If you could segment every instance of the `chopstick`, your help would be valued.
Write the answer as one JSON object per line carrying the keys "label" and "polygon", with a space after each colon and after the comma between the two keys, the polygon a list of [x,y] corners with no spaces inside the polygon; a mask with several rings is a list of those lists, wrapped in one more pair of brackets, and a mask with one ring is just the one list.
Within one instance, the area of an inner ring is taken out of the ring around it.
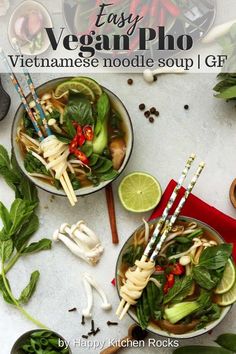
{"label": "chopstick", "polygon": [[107,205],[109,216],[110,225],[112,234],[112,242],[113,244],[117,244],[119,243],[119,239],[117,229],[116,220],[115,209],[113,192],[112,188],[112,184],[109,184],[109,185],[105,187],[105,191],[106,195]]}
{"label": "chopstick", "polygon": [[[13,72],[5,54],[2,48],[0,48],[0,58],[2,60],[8,71],[12,82],[17,92],[20,97],[22,103],[32,123],[41,143],[46,140],[30,107],[27,101],[26,97],[22,88],[17,78]],[[29,73],[24,69],[24,74],[27,80],[28,85],[32,95],[33,99],[34,100],[39,113],[42,124],[43,123],[47,136],[48,137],[55,137],[52,134],[47,122],[46,116],[41,105],[40,100],[37,94],[31,77]],[[60,178],[60,182],[72,206],[74,206],[77,199],[75,194],[70,180],[68,176],[67,171],[65,171]],[[19,46],[17,51],[20,51]]]}
{"label": "chopstick", "polygon": [[[190,182],[183,197],[181,199],[176,209],[161,237],[148,261],[147,262],[148,255],[152,249],[158,236],[153,237],[149,242],[141,259],[138,263],[137,267],[133,273],[133,279],[135,279],[135,271],[137,275],[145,269],[146,273],[145,274],[146,278],[139,292],[136,291],[136,295],[132,299],[130,295],[130,297],[133,302],[137,300],[141,295],[143,290],[146,286],[149,279],[155,268],[154,266],[156,258],[160,250],[162,245],[166,239],[181,211],[185,203],[192,191],[206,163],[202,162],[199,165],[197,170]],[[155,232],[154,230],[155,235],[159,235],[161,229],[164,224],[164,220],[166,220],[168,215],[166,214],[169,212],[180,189],[180,187],[186,177],[187,174],[193,161],[193,155],[191,155],[182,173],[178,185],[177,183],[178,188],[174,190],[169,200],[160,220],[157,226]],[[123,298],[122,298],[116,312],[120,320],[122,319],[129,309],[131,304]],[[129,289],[132,288],[132,283],[129,279]],[[125,287],[126,283],[122,286]],[[138,297],[136,297],[138,292]],[[149,268],[149,271],[146,270]],[[146,265],[148,265],[147,269]],[[135,289],[135,283],[134,286]]]}

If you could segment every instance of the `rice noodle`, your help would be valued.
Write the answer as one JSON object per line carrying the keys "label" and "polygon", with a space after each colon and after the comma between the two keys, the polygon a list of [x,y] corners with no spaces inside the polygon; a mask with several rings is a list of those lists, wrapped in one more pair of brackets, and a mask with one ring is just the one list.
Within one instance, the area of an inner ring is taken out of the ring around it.
{"label": "rice noodle", "polygon": [[162,286],[160,282],[156,279],[152,277],[150,277],[149,281],[153,282],[158,288],[161,288]]}

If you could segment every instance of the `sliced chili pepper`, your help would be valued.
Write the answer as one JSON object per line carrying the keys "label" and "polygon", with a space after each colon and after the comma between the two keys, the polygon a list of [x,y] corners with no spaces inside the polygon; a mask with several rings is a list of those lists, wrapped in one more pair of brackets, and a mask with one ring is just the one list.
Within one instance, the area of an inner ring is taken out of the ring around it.
{"label": "sliced chili pepper", "polygon": [[86,140],[91,141],[93,140],[94,134],[93,129],[90,125],[86,125],[83,129],[83,133],[85,137]]}
{"label": "sliced chili pepper", "polygon": [[174,4],[171,0],[160,0],[163,6],[165,7],[166,11],[174,17],[176,17],[180,16],[181,12],[179,7]]}
{"label": "sliced chili pepper", "polygon": [[84,133],[83,132],[81,125],[78,124],[77,127],[77,135],[79,136]]}
{"label": "sliced chili pepper", "polygon": [[73,125],[76,130],[78,126],[78,123],[75,121],[73,121],[72,124]]}
{"label": "sliced chili pepper", "polygon": [[184,274],[185,270],[184,266],[183,266],[179,263],[175,263],[177,264],[174,264],[171,270],[171,274],[177,275],[181,275]]}
{"label": "sliced chili pepper", "polygon": [[164,285],[164,286],[163,290],[164,294],[168,294],[167,293],[169,289],[168,283],[167,281]]}
{"label": "sliced chili pepper", "polygon": [[78,139],[77,134],[72,140],[69,146],[69,149],[70,153],[74,153],[75,149],[76,150],[78,146]]}
{"label": "sliced chili pepper", "polygon": [[81,146],[85,143],[86,139],[84,135],[83,134],[79,136],[77,136],[78,144],[80,146]]}
{"label": "sliced chili pepper", "polygon": [[158,264],[155,268],[156,271],[164,271],[164,268],[159,265]]}
{"label": "sliced chili pepper", "polygon": [[175,282],[175,279],[173,274],[169,274],[168,276],[167,274],[167,280],[169,288],[172,288]]}
{"label": "sliced chili pepper", "polygon": [[83,152],[78,149],[73,152],[76,157],[85,164],[88,165],[89,163],[89,161],[87,157]]}

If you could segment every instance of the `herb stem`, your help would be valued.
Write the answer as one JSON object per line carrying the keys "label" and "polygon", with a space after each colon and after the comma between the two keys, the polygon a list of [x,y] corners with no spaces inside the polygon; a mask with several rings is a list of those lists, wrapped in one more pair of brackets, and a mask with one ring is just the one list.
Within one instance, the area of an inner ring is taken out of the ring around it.
{"label": "herb stem", "polygon": [[21,255],[18,251],[11,259],[7,264],[4,269],[4,273],[7,274],[9,270],[13,267],[20,257]]}
{"label": "herb stem", "polygon": [[9,296],[19,311],[29,320],[34,323],[37,327],[41,328],[48,329],[46,326],[36,319],[31,316],[25,309],[21,307],[19,303],[14,296],[9,286],[6,278],[6,274],[4,268],[4,264],[2,261],[2,277],[4,285]]}

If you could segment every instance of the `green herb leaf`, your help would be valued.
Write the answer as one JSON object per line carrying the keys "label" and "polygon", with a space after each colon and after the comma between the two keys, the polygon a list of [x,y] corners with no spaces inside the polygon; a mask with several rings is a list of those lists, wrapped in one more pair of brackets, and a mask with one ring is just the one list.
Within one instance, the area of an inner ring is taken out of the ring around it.
{"label": "green herb leaf", "polygon": [[174,285],[169,291],[165,297],[164,300],[164,304],[166,304],[170,302],[175,303],[181,302],[189,293],[191,289],[193,282],[193,281],[191,276],[185,276],[185,277],[176,281]]}
{"label": "green herb leaf", "polygon": [[193,277],[197,284],[201,286],[203,288],[207,290],[209,290],[213,289],[216,285],[216,279],[212,279],[210,271],[205,268],[201,266],[197,267],[194,267],[193,270]]}
{"label": "green herb leaf", "polygon": [[15,235],[13,237],[15,248],[17,249],[18,253],[22,248],[29,240],[32,235],[38,230],[39,226],[39,222],[38,218],[36,214],[33,214],[28,222],[24,224],[24,228],[23,228]]}
{"label": "green herb leaf", "polygon": [[12,225],[11,218],[9,213],[7,209],[1,201],[0,204],[0,217],[2,221],[6,232],[10,232],[9,231]]}
{"label": "green herb leaf", "polygon": [[13,252],[14,248],[13,242],[10,238],[9,240],[3,241],[1,243],[1,254],[2,262],[5,263],[11,256]]}
{"label": "green herb leaf", "polygon": [[28,221],[30,217],[31,217],[34,210],[37,205],[36,203],[31,203],[28,201],[20,199],[17,198],[12,204],[10,211],[10,215],[12,223],[12,227],[11,228],[10,233],[13,234],[18,231],[22,227],[24,223]]}
{"label": "green herb leaf", "polygon": [[10,159],[7,151],[1,144],[0,146],[0,168],[5,167],[9,168],[10,164]]}
{"label": "green herb leaf", "polygon": [[94,124],[94,120],[92,114],[92,106],[90,102],[87,97],[80,93],[74,91],[70,91],[68,101],[68,103],[65,109],[65,114],[64,112],[65,117],[70,119],[71,121],[75,121],[79,123],[79,124],[83,126],[89,124],[89,125],[93,125]]}
{"label": "green herb leaf", "polygon": [[215,97],[219,98],[228,99],[236,98],[236,85],[234,86],[232,86],[225,89],[220,93],[215,95]]}
{"label": "green herb leaf", "polygon": [[225,266],[228,260],[232,253],[232,245],[230,244],[222,244],[215,246],[206,248],[202,253],[199,260],[199,266],[202,266],[208,269],[219,269]]}
{"label": "green herb leaf", "polygon": [[65,129],[70,138],[73,139],[76,134],[76,130],[72,123],[72,122],[69,117],[66,117],[65,120],[65,125],[66,125]]}
{"label": "green herb leaf", "polygon": [[24,303],[24,304],[28,302],[33,294],[36,288],[40,275],[39,271],[35,271],[31,274],[30,279],[30,280],[28,284],[23,290],[21,293],[19,300],[20,303]]}
{"label": "green herb leaf", "polygon": [[221,348],[217,347],[209,346],[201,346],[195,345],[197,346],[186,346],[175,349],[173,353],[176,354],[216,354],[232,354],[232,352],[226,349]]}
{"label": "green herb leaf", "polygon": [[216,343],[222,347],[230,350],[234,352],[236,352],[236,334],[234,334],[226,333],[221,335],[216,339]]}
{"label": "green herb leaf", "polygon": [[47,250],[51,249],[52,241],[48,239],[44,238],[46,239],[41,239],[40,241],[31,243],[31,244],[22,251],[21,254],[25,254],[34,253],[45,250]]}
{"label": "green herb leaf", "polygon": [[[14,305],[15,304],[11,297],[9,295],[4,283],[2,275],[0,275],[0,291],[2,294],[5,301],[6,302],[12,305]],[[8,286],[10,290],[10,285],[7,279],[6,280],[6,281],[8,285]]]}

